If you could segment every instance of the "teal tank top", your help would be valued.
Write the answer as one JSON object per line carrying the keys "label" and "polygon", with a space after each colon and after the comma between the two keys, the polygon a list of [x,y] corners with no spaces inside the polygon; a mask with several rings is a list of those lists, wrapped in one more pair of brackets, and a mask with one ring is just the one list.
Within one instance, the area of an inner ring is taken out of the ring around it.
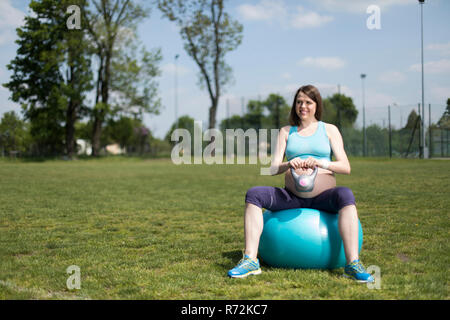
{"label": "teal tank top", "polygon": [[315,133],[310,136],[301,136],[298,132],[298,126],[292,126],[289,133],[286,148],[286,157],[288,161],[289,161],[296,157],[300,157],[303,160],[309,157],[315,158],[319,160],[324,159],[331,161],[331,148],[328,137],[326,133],[325,124],[321,121],[319,121]]}

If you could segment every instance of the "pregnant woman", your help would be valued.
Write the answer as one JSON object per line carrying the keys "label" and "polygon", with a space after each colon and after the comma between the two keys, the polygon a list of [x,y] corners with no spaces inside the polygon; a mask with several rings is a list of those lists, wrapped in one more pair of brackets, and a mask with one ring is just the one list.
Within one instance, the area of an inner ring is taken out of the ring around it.
{"label": "pregnant woman", "polygon": [[[262,208],[274,211],[296,208],[311,208],[339,214],[338,221],[339,231],[343,241],[346,259],[346,265],[344,269],[344,276],[360,282],[373,282],[374,278],[366,272],[358,256],[358,217],[354,195],[350,189],[345,187],[336,187],[335,173],[350,174],[350,165],[344,149],[342,137],[336,126],[320,121],[323,109],[321,96],[317,88],[311,85],[307,85],[299,88],[296,93],[289,117],[290,126],[281,128],[278,138],[276,150],[271,166],[271,171],[273,175],[285,173],[285,188],[261,186],[251,188],[247,191],[244,221],[245,247],[244,256],[235,268],[231,269],[227,275],[233,278],[243,278],[249,275],[261,274],[261,269],[257,256],[259,241],[263,228],[263,221]],[[296,190],[291,168],[298,174],[310,173],[317,166],[318,170],[313,189],[308,192],[300,192]],[[334,154],[336,161],[331,162],[331,151]],[[283,163],[285,154],[288,161]]]}

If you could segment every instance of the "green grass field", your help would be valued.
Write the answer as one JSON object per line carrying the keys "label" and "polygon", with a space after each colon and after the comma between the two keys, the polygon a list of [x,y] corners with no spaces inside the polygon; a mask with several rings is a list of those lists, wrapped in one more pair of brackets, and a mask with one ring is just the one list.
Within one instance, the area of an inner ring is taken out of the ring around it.
{"label": "green grass field", "polygon": [[[381,290],[373,289],[341,277],[343,269],[331,270],[299,270],[277,269],[264,266],[262,275],[241,279],[230,279],[225,274],[242,258],[244,197],[247,189],[256,185],[283,186],[283,176],[261,176],[257,165],[173,165],[169,159],[147,160],[132,158],[105,158],[92,160],[28,162],[0,160],[0,299],[449,299],[449,256],[450,160],[351,159],[352,172],[350,176],[337,175],[338,185],[349,186],[356,196],[358,212],[364,232],[364,242],[361,255],[363,264],[380,266],[381,274]],[[72,265],[79,265],[81,273],[81,289],[69,290],[65,284],[69,276],[65,270]]]}

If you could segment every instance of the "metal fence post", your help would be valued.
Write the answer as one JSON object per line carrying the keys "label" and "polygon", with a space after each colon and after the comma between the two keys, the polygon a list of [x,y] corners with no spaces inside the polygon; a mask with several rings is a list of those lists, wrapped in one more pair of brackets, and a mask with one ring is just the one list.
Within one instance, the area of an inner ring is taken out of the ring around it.
{"label": "metal fence post", "polygon": [[433,157],[432,156],[433,151],[432,146],[432,135],[431,118],[431,104],[429,104],[429,124],[428,129],[429,133],[429,148],[428,146],[429,152],[429,158]]}
{"label": "metal fence post", "polygon": [[422,122],[421,109],[421,105],[422,104],[418,103],[418,107],[419,121],[419,158],[423,158],[422,140]]}
{"label": "metal fence post", "polygon": [[389,133],[389,155],[391,159],[392,157],[392,140],[391,123],[391,114],[390,105],[388,105],[388,117]]}

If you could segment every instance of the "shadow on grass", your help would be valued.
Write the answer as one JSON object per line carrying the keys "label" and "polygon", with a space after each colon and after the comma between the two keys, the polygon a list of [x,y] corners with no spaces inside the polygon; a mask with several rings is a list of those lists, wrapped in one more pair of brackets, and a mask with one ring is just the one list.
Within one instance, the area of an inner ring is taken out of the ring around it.
{"label": "shadow on grass", "polygon": [[[230,251],[222,252],[223,257],[230,262],[229,264],[221,263],[216,263],[216,265],[224,269],[224,270],[228,270],[232,268],[242,259],[243,255],[243,251],[239,250],[234,250]],[[285,271],[294,270],[315,270],[319,271],[326,272],[333,277],[339,277],[343,274],[341,269],[300,269],[282,268],[274,267],[265,263],[266,262],[259,257],[260,262],[260,266],[267,271],[274,270],[287,270]]]}
{"label": "shadow on grass", "polygon": [[[324,272],[328,273],[329,276],[335,278],[340,278],[343,272],[342,268],[334,269],[302,269],[274,267],[268,264],[262,259],[258,256],[261,268],[268,272],[277,270],[282,271],[287,271],[298,270]],[[237,264],[243,256],[243,251],[237,250],[222,252],[222,256],[228,260],[230,260],[230,264],[218,263],[216,265],[222,268],[226,271],[232,268],[237,265]]]}
{"label": "shadow on grass", "polygon": [[240,250],[232,250],[234,251],[230,251],[222,252],[222,257],[226,259],[227,263],[216,263],[216,265],[222,268],[227,271],[233,268],[240,260],[243,256],[243,252]]}
{"label": "shadow on grass", "polygon": [[233,261],[238,261],[242,258],[243,254],[243,251],[241,250],[234,250],[232,251],[222,252],[222,255],[223,257]]}

